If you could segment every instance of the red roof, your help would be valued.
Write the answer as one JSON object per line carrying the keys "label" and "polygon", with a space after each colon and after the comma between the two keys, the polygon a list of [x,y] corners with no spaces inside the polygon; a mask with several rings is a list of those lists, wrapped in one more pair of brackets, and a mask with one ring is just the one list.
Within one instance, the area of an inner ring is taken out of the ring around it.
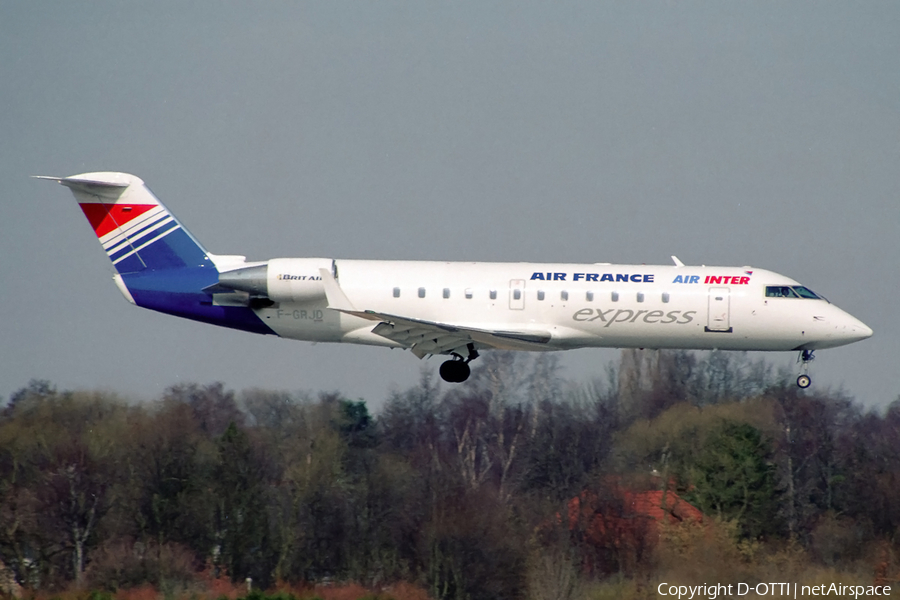
{"label": "red roof", "polygon": [[612,572],[637,566],[660,541],[660,523],[675,524],[685,522],[703,522],[703,514],[672,490],[658,490],[639,492],[622,488],[616,483],[611,483],[598,493],[585,491],[568,502],[569,529],[585,547],[594,549],[584,554],[582,567],[587,572]]}
{"label": "red roof", "polygon": [[636,492],[625,491],[623,495],[627,506],[629,503],[634,514],[648,516],[658,522],[665,520],[673,524],[688,520],[703,522],[703,513],[680,497],[673,491],[658,491]]}
{"label": "red roof", "polygon": [[659,490],[639,492],[621,489],[612,485],[602,497],[595,492],[585,491],[568,502],[569,529],[583,531],[585,542],[600,546],[619,546],[624,543],[653,543],[658,537],[660,523],[676,524],[687,521],[703,522],[703,513],[683,499],[671,490]]}

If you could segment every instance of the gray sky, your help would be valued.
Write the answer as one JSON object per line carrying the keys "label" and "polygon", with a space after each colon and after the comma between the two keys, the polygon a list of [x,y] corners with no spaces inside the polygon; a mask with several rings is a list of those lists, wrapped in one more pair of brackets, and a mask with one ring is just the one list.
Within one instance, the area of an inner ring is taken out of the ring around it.
{"label": "gray sky", "polygon": [[[874,339],[819,353],[812,371],[815,387],[842,386],[866,406],[884,406],[900,394],[900,321],[896,313],[900,201],[900,4],[832,2],[448,3],[152,2],[30,3],[0,2],[0,301],[0,395],[5,396],[36,376],[66,387],[104,388],[150,398],[172,383],[222,381],[233,388],[336,389],[379,405],[391,388],[414,385],[422,363],[406,352],[342,345],[316,345],[248,334],[172,318],[127,305],[110,279],[114,271],[67,189],[27,178],[33,174],[66,176],[96,169],[138,174],[211,252],[245,254],[251,259],[311,256],[346,258],[663,263],[674,253],[687,264],[754,265],[796,278],[874,328]],[[588,381],[616,352],[582,349],[564,354],[565,376]],[[772,354],[773,364],[792,364],[794,354]]]}

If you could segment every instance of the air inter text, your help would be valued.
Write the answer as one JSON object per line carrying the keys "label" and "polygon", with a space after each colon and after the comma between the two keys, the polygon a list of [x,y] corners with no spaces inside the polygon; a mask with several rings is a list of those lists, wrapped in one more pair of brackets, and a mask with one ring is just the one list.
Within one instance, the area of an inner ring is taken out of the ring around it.
{"label": "air inter text", "polygon": [[[707,275],[703,282],[705,284],[748,285],[750,281],[750,276],[713,276]],[[672,283],[679,283],[692,284],[700,282],[700,276],[696,275],[677,275]]]}

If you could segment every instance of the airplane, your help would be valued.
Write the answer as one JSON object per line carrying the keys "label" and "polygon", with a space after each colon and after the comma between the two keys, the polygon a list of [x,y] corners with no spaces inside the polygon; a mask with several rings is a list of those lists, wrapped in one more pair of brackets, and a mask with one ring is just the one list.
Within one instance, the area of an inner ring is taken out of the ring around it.
{"label": "airplane", "polygon": [[797,386],[810,386],[809,365],[815,350],[845,345],[871,337],[873,329],[798,282],[775,272],[749,267],[687,266],[673,256],[673,265],[571,264],[357,260],[326,258],[275,258],[264,261],[247,261],[245,256],[212,254],[204,248],[137,176],[124,173],[99,172],[63,177],[36,176],[70,188],[116,270],[115,284],[129,302],[141,307],[197,321],[250,332],[313,342],[338,342],[408,349],[419,359],[432,355],[450,356],[438,369],[443,380],[458,383],[470,377],[470,364],[483,350],[554,351],[595,347],[709,350],[797,351],[800,365]]}

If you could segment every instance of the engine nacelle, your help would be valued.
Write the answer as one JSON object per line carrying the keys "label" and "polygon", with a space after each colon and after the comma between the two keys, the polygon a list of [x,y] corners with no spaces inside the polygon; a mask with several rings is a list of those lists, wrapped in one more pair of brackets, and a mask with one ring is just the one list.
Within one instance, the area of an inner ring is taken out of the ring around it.
{"label": "engine nacelle", "polygon": [[303,258],[301,259],[273,259],[268,261],[267,279],[268,287],[268,297],[272,300],[278,302],[308,302],[325,298],[325,289],[318,269],[325,269],[333,273],[333,261],[329,259]]}
{"label": "engine nacelle", "polygon": [[265,264],[242,268],[224,272],[219,275],[219,286],[249,293],[253,297],[265,297],[275,302],[296,302],[301,303],[325,299],[325,292],[319,269],[325,269],[333,273],[333,260],[321,258],[280,258],[270,260]]}

